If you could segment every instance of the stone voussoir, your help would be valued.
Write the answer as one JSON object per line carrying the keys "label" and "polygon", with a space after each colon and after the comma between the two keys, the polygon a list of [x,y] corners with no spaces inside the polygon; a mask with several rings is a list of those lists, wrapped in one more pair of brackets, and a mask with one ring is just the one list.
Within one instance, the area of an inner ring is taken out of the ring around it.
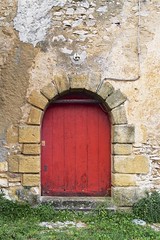
{"label": "stone voussoir", "polygon": [[41,121],[42,111],[40,109],[33,107],[32,107],[30,111],[29,116],[27,122],[27,124],[40,125]]}
{"label": "stone voussoir", "polygon": [[61,93],[65,91],[70,89],[69,79],[68,78],[66,74],[58,74],[54,76],[53,81],[53,82],[57,88],[57,90],[60,94]]}
{"label": "stone voussoir", "polygon": [[127,100],[127,97],[123,94],[122,94],[120,90],[115,90],[117,91],[113,91],[112,94],[107,97],[105,101],[109,108],[109,109],[113,109],[113,108],[117,107],[122,104]]}
{"label": "stone voussoir", "polygon": [[40,175],[38,174],[23,174],[22,179],[22,185],[25,186],[31,187],[35,186],[39,186],[40,182]]}
{"label": "stone voussoir", "polygon": [[147,174],[149,171],[149,161],[147,156],[139,155],[135,155],[137,156],[114,156],[114,164],[113,169],[114,167],[114,172],[119,173],[123,173],[140,174]]}
{"label": "stone voussoir", "polygon": [[99,95],[104,99],[106,99],[110,94],[111,96],[111,94],[114,90],[113,86],[107,81],[104,80],[101,86],[100,87],[100,88],[97,93],[99,94],[97,95]]}
{"label": "stone voussoir", "polygon": [[27,126],[20,126],[19,129],[19,143],[39,143],[40,141],[40,127],[38,126],[29,126],[25,125]]}
{"label": "stone voussoir", "polygon": [[111,114],[112,118],[112,122],[114,125],[127,124],[127,119],[125,110],[124,105],[121,105],[117,107],[113,109],[112,108]]}
{"label": "stone voussoir", "polygon": [[133,125],[129,125],[125,124],[127,125],[114,125],[113,128],[113,143],[134,143],[135,139],[135,129]]}
{"label": "stone voussoir", "polygon": [[48,99],[50,100],[55,97],[58,93],[56,86],[51,82],[52,83],[50,83],[46,86],[45,86],[41,89],[41,93]]}
{"label": "stone voussoir", "polygon": [[28,100],[28,102],[34,106],[35,106],[43,110],[46,106],[48,103],[48,99],[43,95],[37,91],[34,90],[30,95],[27,100]]}
{"label": "stone voussoir", "polygon": [[71,89],[84,89],[87,83],[89,77],[86,73],[86,75],[82,74],[79,74],[70,76],[69,77]]}
{"label": "stone voussoir", "polygon": [[101,78],[101,74],[97,73],[90,73],[88,79],[88,80],[85,86],[85,89],[89,91],[96,92],[98,88],[99,84],[100,86]]}

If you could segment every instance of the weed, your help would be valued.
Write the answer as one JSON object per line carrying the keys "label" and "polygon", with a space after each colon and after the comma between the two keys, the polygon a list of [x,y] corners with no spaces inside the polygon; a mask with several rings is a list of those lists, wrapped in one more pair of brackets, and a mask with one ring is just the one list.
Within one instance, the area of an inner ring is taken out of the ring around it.
{"label": "weed", "polygon": [[148,193],[146,193],[146,197],[145,197],[141,199],[136,203],[133,206],[133,212],[135,215],[135,216],[140,218],[150,223],[155,223],[160,222],[160,193],[156,192],[154,192],[150,194]]}
{"label": "weed", "polygon": [[[160,240],[160,233],[156,232],[150,228],[146,227],[138,226],[132,223],[134,216],[129,213],[122,213],[106,211],[106,209],[102,207],[95,211],[89,212],[59,211],[55,211],[50,204],[39,205],[33,208],[29,205],[25,203],[13,202],[6,199],[0,196],[0,240],[14,240],[32,240],[30,239],[38,240],[104,240],[145,240]],[[63,230],[56,231],[56,229],[48,229],[44,227],[40,227],[39,223],[43,221],[50,221],[54,222],[61,221],[61,222],[68,221],[80,221],[86,223],[86,228],[80,229],[70,228]]]}

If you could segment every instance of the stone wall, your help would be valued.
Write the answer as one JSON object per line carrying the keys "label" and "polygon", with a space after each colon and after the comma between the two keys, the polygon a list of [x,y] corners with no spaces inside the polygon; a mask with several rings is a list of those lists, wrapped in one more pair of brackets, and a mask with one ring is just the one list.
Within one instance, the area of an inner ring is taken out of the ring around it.
{"label": "stone wall", "polygon": [[1,112],[0,125],[0,186],[8,197],[21,197],[21,193],[27,187],[32,194],[39,194],[40,186],[40,127],[43,113],[49,101],[62,92],[70,89],[87,89],[104,100],[112,118],[112,161],[113,165],[112,174],[112,194],[121,206],[131,205],[138,198],[142,196],[145,190],[160,189],[160,124],[159,120],[160,110],[160,83],[159,78],[160,52],[159,48],[160,36],[160,5],[159,0],[123,0],[94,1],[88,0],[66,0],[42,1],[5,0],[0,5],[0,41],[1,45],[0,52],[0,108]]}

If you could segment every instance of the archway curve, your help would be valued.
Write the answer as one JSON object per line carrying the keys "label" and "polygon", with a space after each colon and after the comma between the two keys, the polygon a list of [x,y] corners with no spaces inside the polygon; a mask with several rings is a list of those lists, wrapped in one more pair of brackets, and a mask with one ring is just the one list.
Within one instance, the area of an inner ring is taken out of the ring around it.
{"label": "archway curve", "polygon": [[[122,155],[132,156],[132,145],[134,142],[134,126],[128,124],[126,116],[125,106],[124,104],[127,98],[120,90],[115,90],[109,82],[105,80],[101,81],[101,78],[99,74],[81,75],[72,75],[60,74],[55,76],[54,75],[54,80],[45,86],[39,91],[32,91],[30,95],[27,100],[31,107],[29,115],[25,125],[19,127],[19,143],[23,145],[23,149],[26,147],[27,144],[32,147],[32,151],[26,150],[25,154],[29,155],[33,156],[33,152],[40,156],[40,151],[36,149],[40,142],[40,128],[44,112],[50,102],[54,101],[57,97],[62,95],[67,92],[74,91],[86,91],[91,93],[103,102],[106,108],[109,113],[111,118],[112,138],[112,185],[114,189],[122,185],[117,184],[115,180],[115,176],[119,170],[115,168],[116,161],[119,161],[119,156]],[[32,176],[36,174],[37,180],[34,186],[40,186],[40,181],[39,172],[38,168],[32,170]],[[31,171],[26,172],[22,174],[22,186],[28,186],[24,179],[25,175],[30,173]],[[22,155],[24,154],[24,150],[22,150]],[[27,133],[27,139],[25,137]],[[30,132],[33,134],[28,134]],[[123,183],[122,187],[124,187]],[[40,164],[40,158],[39,161]]]}

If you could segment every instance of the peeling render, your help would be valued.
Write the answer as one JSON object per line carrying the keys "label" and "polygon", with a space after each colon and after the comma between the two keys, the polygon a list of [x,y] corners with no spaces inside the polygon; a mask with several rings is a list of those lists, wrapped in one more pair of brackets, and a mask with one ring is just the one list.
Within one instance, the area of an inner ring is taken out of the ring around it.
{"label": "peeling render", "polygon": [[19,33],[20,40],[24,42],[33,44],[35,47],[38,42],[39,42],[44,40],[47,30],[50,27],[51,23],[51,19],[50,10],[54,7],[60,7],[64,6],[67,0],[33,0],[35,1],[29,0],[19,0],[18,3],[18,8],[17,15],[14,20],[14,27]]}

